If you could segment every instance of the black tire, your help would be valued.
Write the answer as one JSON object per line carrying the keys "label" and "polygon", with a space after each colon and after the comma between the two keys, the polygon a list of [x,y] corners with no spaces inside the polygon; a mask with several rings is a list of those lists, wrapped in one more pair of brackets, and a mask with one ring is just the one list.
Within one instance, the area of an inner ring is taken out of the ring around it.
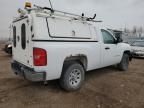
{"label": "black tire", "polygon": [[60,86],[67,91],[75,91],[81,88],[82,85],[85,78],[84,79],[85,75],[85,72],[83,66],[76,62],[68,62],[64,64],[62,75],[59,82],[60,82]]}
{"label": "black tire", "polygon": [[121,61],[118,65],[118,68],[122,71],[127,71],[129,66],[129,55],[125,53],[124,53]]}

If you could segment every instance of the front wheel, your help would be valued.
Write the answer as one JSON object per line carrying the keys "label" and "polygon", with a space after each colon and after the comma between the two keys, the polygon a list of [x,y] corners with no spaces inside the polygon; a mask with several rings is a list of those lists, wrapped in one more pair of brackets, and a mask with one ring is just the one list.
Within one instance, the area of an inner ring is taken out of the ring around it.
{"label": "front wheel", "polygon": [[80,87],[81,87],[84,80],[84,75],[85,77],[84,73],[85,74],[83,66],[76,62],[68,62],[70,63],[65,63],[64,66],[62,75],[60,79],[60,83],[61,87],[65,89],[67,91],[74,91],[80,89]]}
{"label": "front wheel", "polygon": [[124,53],[121,61],[118,65],[118,68],[122,71],[127,71],[128,70],[129,62],[129,55],[125,53]]}

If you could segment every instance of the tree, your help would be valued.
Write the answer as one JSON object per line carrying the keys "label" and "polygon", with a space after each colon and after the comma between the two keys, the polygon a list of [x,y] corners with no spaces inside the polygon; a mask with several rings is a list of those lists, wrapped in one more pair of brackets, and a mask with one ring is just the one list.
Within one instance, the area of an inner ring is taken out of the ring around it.
{"label": "tree", "polygon": [[137,32],[137,28],[138,27],[134,26],[132,32],[134,34],[138,33]]}
{"label": "tree", "polygon": [[143,30],[142,26],[137,29],[137,33],[139,34],[139,37],[141,37],[143,32]]}

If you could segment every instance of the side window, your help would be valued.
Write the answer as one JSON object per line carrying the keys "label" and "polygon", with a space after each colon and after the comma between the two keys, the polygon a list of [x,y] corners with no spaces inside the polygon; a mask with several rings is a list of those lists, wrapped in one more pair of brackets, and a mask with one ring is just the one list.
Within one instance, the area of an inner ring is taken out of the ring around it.
{"label": "side window", "polygon": [[14,25],[13,30],[13,44],[15,48],[16,46],[16,27]]}
{"label": "side window", "polygon": [[104,42],[104,44],[114,44],[114,39],[112,35],[107,31],[102,29],[103,30],[101,30]]}
{"label": "side window", "polygon": [[26,47],[26,28],[25,24],[22,24],[21,29],[21,43],[22,49],[25,49]]}

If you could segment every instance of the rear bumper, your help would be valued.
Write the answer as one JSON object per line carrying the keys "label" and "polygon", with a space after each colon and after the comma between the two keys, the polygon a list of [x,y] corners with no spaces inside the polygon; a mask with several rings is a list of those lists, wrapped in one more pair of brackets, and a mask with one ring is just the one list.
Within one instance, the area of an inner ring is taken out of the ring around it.
{"label": "rear bumper", "polygon": [[34,71],[34,69],[28,67],[18,62],[14,61],[11,63],[11,66],[15,74],[23,77],[28,80],[33,82],[46,81],[46,72],[38,72]]}

